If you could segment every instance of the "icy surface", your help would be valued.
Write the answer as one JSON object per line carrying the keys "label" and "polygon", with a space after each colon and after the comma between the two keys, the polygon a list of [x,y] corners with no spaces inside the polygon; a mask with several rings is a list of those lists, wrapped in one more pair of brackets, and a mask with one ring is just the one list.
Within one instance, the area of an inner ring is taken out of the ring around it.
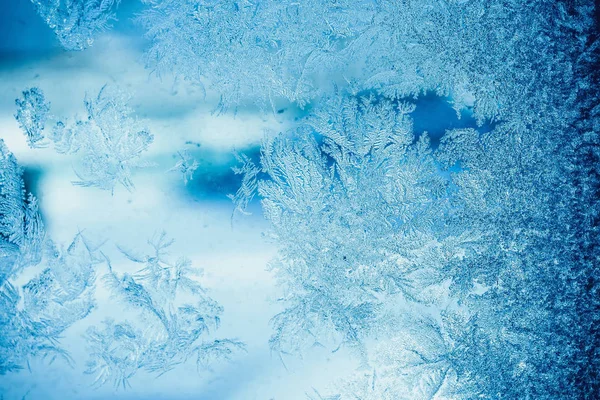
{"label": "icy surface", "polygon": [[597,12],[590,1],[406,1],[144,0],[35,0],[2,7],[0,18],[0,276],[0,399],[160,398],[169,399],[530,399],[597,398],[600,393],[598,235],[600,181]]}

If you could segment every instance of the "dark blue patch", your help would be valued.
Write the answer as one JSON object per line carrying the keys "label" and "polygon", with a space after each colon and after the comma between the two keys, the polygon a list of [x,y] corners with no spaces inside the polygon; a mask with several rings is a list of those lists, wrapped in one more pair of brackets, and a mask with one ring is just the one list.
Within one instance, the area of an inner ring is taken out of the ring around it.
{"label": "dark blue patch", "polygon": [[60,46],[52,30],[48,27],[43,19],[38,15],[34,5],[28,0],[14,1],[16,0],[0,0],[0,60],[9,59],[16,55],[21,55],[25,53],[44,53],[57,50]]}
{"label": "dark blue patch", "polygon": [[[242,176],[237,175],[233,172],[232,167],[238,166],[239,163],[235,157],[234,152],[224,156],[224,155],[215,151],[203,150],[202,147],[188,150],[189,155],[197,160],[200,165],[193,175],[193,179],[184,186],[185,196],[188,196],[195,201],[210,200],[227,200],[227,195],[236,193],[241,184]],[[260,150],[260,146],[256,146],[239,151],[250,157],[258,164],[259,160]]]}
{"label": "dark blue patch", "polygon": [[414,130],[416,136],[420,136],[423,132],[427,132],[431,140],[432,147],[437,148],[440,140],[447,130],[457,129],[472,128],[477,129],[478,127],[474,118],[466,111],[461,111],[461,118],[459,119],[457,113],[452,107],[448,98],[438,96],[433,93],[428,93],[417,98],[415,111],[411,114],[413,118]]}
{"label": "dark blue patch", "polygon": [[26,193],[32,193],[39,201],[41,194],[40,185],[43,175],[42,169],[39,166],[31,165],[29,166],[23,166],[22,168],[23,172],[22,176]]}

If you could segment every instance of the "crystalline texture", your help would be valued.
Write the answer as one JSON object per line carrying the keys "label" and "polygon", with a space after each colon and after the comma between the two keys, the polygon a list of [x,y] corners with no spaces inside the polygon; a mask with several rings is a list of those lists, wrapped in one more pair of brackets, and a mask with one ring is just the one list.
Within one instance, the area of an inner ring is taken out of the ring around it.
{"label": "crystalline texture", "polygon": [[[134,169],[148,165],[140,159],[142,154],[153,141],[153,135],[132,115],[133,111],[128,105],[128,96],[118,89],[104,86],[95,98],[85,98],[87,118],[83,120],[77,119],[58,119],[47,136],[54,145],[57,152],[65,154],[73,154],[78,157],[73,169],[80,180],[72,182],[78,186],[93,187],[113,191],[117,184],[122,184],[128,191],[134,188],[131,176]],[[49,108],[48,104],[43,102],[43,92],[37,88],[27,90],[25,100],[16,103],[21,107],[16,116],[31,143],[36,144],[41,140],[41,131],[46,121]]]}
{"label": "crystalline texture", "polygon": [[[0,375],[23,368],[31,357],[41,357],[53,360],[58,357],[70,361],[68,353],[57,344],[62,333],[75,322],[85,317],[93,307],[90,289],[93,285],[93,266],[96,262],[82,237],[78,235],[66,251],[61,251],[46,237],[35,199],[30,193],[26,198],[20,169],[14,157],[0,139],[0,333]],[[14,279],[23,268],[41,263],[45,265],[43,272],[33,278],[20,289],[14,285]]]}
{"label": "crystalline texture", "polygon": [[244,347],[240,341],[226,339],[216,340],[207,338],[210,331],[218,329],[222,307],[207,295],[205,290],[192,276],[201,272],[192,267],[189,260],[181,258],[174,263],[169,262],[167,249],[174,242],[161,233],[148,242],[154,251],[146,256],[137,256],[123,250],[123,254],[132,261],[144,266],[134,274],[118,274],[109,263],[109,272],[104,279],[109,288],[124,304],[141,313],[145,320],[144,329],[140,329],[130,322],[118,322],[106,320],[103,328],[90,327],[87,333],[90,355],[86,372],[96,376],[96,384],[101,385],[111,381],[115,386],[128,387],[130,378],[141,369],[159,374],[164,373],[193,357],[199,369],[217,359],[229,358],[233,352]]}
{"label": "crystalline texture", "polygon": [[239,171],[249,174],[234,199],[243,199],[257,185],[265,215],[272,225],[274,238],[281,244],[279,258],[271,264],[285,289],[286,310],[273,318],[275,333],[271,342],[274,349],[285,352],[299,351],[315,342],[358,345],[371,329],[382,323],[384,304],[396,296],[407,301],[426,304],[436,297],[436,288],[441,282],[440,268],[454,255],[444,251],[445,233],[440,221],[447,210],[448,181],[438,173],[426,135],[414,138],[410,113],[415,107],[406,103],[394,103],[365,97],[344,99],[334,98],[324,110],[298,131],[280,135],[264,144],[260,160],[262,172],[258,175],[248,159]]}
{"label": "crystalline texture", "polygon": [[0,283],[5,281],[26,266],[38,263],[41,257],[41,247],[45,236],[44,227],[37,206],[37,200],[32,194],[26,194],[22,177],[22,171],[14,156],[5,145],[4,141],[0,139],[0,253],[2,262],[0,272]]}
{"label": "crystalline texture", "polygon": [[149,7],[140,16],[138,20],[147,30],[147,37],[153,41],[146,55],[147,65],[154,71],[160,74],[172,71],[190,81],[216,89],[217,94],[221,97],[220,106],[224,108],[231,106],[236,107],[250,101],[266,108],[274,107],[273,103],[282,98],[303,106],[321,90],[316,84],[321,74],[343,64],[339,51],[371,18],[372,3],[368,1],[347,1],[282,2],[276,0],[250,1],[148,0]]}
{"label": "crystalline texture", "polygon": [[36,87],[23,91],[23,98],[15,100],[18,110],[15,116],[21,128],[24,132],[27,138],[28,145],[32,148],[43,147],[47,144],[44,140],[45,138],[43,130],[44,130],[50,108],[50,104],[46,102],[43,92]]}
{"label": "crystalline texture", "polygon": [[107,29],[111,20],[115,19],[114,10],[121,0],[31,0],[40,15],[55,33],[62,46],[68,50],[82,50],[92,45],[94,39],[97,34]]}
{"label": "crystalline texture", "polygon": [[178,152],[177,155],[179,159],[177,162],[169,171],[177,171],[181,173],[183,177],[184,185],[187,185],[190,180],[193,180],[193,176],[195,172],[198,168],[200,164],[191,156],[185,151],[181,152]]}
{"label": "crystalline texture", "polygon": [[123,93],[105,86],[100,91],[97,97],[93,99],[86,99],[85,104],[88,115],[87,120],[74,122],[58,123],[54,130],[52,139],[60,148],[81,155],[80,161],[75,168],[75,172],[80,179],[74,183],[81,186],[91,186],[113,191],[116,184],[121,183],[128,191],[134,188],[131,178],[132,169],[146,165],[140,159],[140,154],[144,152],[153,141],[153,136],[148,131],[141,127],[139,122],[131,116],[132,110],[127,104],[128,99]]}

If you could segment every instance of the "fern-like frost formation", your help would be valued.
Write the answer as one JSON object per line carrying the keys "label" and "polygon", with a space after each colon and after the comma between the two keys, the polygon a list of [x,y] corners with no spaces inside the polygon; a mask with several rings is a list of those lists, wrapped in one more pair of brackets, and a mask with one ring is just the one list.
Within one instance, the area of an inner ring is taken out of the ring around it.
{"label": "fern-like frost formation", "polygon": [[[591,1],[453,0],[425,1],[144,0],[134,19],[147,39],[143,58],[150,75],[177,80],[204,93],[206,102],[219,113],[243,111],[289,117],[282,132],[266,132],[258,157],[236,152],[239,189],[229,196],[236,210],[245,215],[258,199],[269,228],[266,236],[279,251],[267,268],[277,279],[282,310],[271,317],[270,349],[283,360],[312,351],[348,350],[361,367],[342,380],[306,393],[309,399],[349,400],[492,399],[600,399],[600,201],[599,11]],[[131,269],[116,265],[102,246],[92,245],[81,231],[65,250],[46,235],[36,198],[25,190],[21,168],[0,139],[0,371],[2,375],[21,369],[35,356],[72,361],[58,339],[65,330],[93,312],[96,269],[106,268],[102,283],[125,307],[127,315],[89,327],[85,336],[89,355],[86,371],[98,386],[109,383],[126,389],[139,371],[161,375],[179,366],[207,367],[213,360],[229,358],[246,348],[240,340],[213,337],[224,310],[198,282],[200,273],[187,258],[172,259],[168,252],[173,242],[163,232],[148,240],[149,251],[143,255],[118,247]],[[23,90],[14,115],[32,150],[52,145],[58,153],[72,155],[77,185],[113,191],[119,185],[132,191],[134,170],[151,164],[142,158],[155,138],[134,115],[129,96],[112,86],[104,86],[96,97],[85,97],[85,118],[55,118],[42,91],[36,87]],[[87,49],[115,16],[119,0],[31,0],[66,51]],[[439,116],[422,108],[426,97],[436,96],[459,118],[436,133],[420,129],[424,112],[430,122]],[[187,151],[179,151],[171,170],[180,173],[186,187],[205,168]],[[14,284],[25,269],[40,265],[40,272],[21,286]]]}
{"label": "fern-like frost formation", "polygon": [[198,369],[207,367],[211,362],[220,359],[228,359],[234,352],[245,348],[240,341],[228,339],[210,339],[207,335],[218,328],[223,308],[207,295],[206,291],[193,277],[202,271],[192,267],[190,259],[180,258],[174,262],[167,261],[168,247],[173,243],[164,232],[157,235],[148,242],[152,250],[150,254],[143,256],[133,255],[130,251],[120,250],[129,260],[142,266],[133,274],[117,273],[107,258],[109,272],[102,278],[110,291],[126,305],[141,313],[140,317],[145,321],[145,329],[137,328],[128,321],[116,322],[112,319],[104,321],[103,328],[89,327],[87,337],[91,357],[87,364],[86,373],[96,375],[96,383],[101,384],[111,381],[116,386],[128,387],[129,380],[140,368],[152,373],[162,374],[191,358],[195,361]]}

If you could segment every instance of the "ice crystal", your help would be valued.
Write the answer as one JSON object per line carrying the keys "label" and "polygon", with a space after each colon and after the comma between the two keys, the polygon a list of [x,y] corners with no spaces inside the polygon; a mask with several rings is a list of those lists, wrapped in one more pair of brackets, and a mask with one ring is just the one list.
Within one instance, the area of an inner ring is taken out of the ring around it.
{"label": "ice crystal", "polygon": [[191,156],[185,151],[181,152],[178,152],[177,155],[179,159],[177,162],[169,171],[177,171],[181,173],[183,177],[184,185],[187,185],[190,180],[193,180],[193,176],[195,172],[198,168],[200,164]]}
{"label": "ice crystal", "polygon": [[14,115],[27,138],[28,145],[32,148],[45,147],[47,143],[44,141],[45,137],[43,131],[47,121],[50,108],[50,104],[46,102],[43,92],[36,87],[23,91],[23,98],[15,101],[19,111]]}
{"label": "ice crystal", "polygon": [[356,372],[354,378],[344,382],[340,387],[341,394],[335,397],[339,400],[344,399],[359,398],[367,400],[393,400],[412,399],[416,400],[462,398],[470,394],[457,391],[455,386],[458,377],[457,373],[453,368],[453,355],[452,340],[441,331],[437,322],[429,318],[412,316],[404,318],[401,329],[397,330],[392,339],[384,341],[376,346],[375,359],[370,362],[377,367],[370,370]]}
{"label": "ice crystal", "polygon": [[410,115],[415,106],[407,103],[393,103],[368,97],[331,100],[325,111],[310,121],[309,125],[287,135],[282,134],[264,143],[260,161],[263,173],[256,178],[257,170],[248,159],[239,171],[246,173],[247,178],[234,199],[244,199],[257,185],[265,216],[272,223],[273,236],[281,245],[280,256],[271,265],[284,284],[286,310],[274,318],[275,332],[271,342],[274,349],[287,352],[299,350],[316,342],[359,343],[382,317],[381,312],[388,297],[400,296],[410,302],[427,303],[438,297],[443,277],[439,269],[455,255],[447,249],[447,234],[440,222],[448,208],[448,180],[439,174],[426,134],[414,137]]}
{"label": "ice crystal", "polygon": [[[95,98],[85,98],[86,119],[58,119],[50,130],[48,137],[58,153],[77,155],[77,161],[74,166],[74,171],[79,180],[72,182],[78,186],[93,187],[113,191],[117,184],[121,184],[128,190],[135,188],[131,179],[132,171],[137,168],[150,165],[139,159],[153,141],[153,135],[132,115],[133,111],[128,104],[129,97],[123,92],[116,88],[104,86]],[[49,108],[44,104],[37,107],[35,111],[36,130],[40,132],[44,121]],[[37,94],[37,103],[43,100],[43,91],[33,87],[29,92]],[[22,124],[25,133],[31,138],[29,125]],[[24,114],[19,112],[17,118]]]}
{"label": "ice crystal", "polygon": [[[551,2],[541,0],[437,1],[257,1],[147,0],[138,18],[149,40],[145,64],[158,74],[175,73],[217,95],[220,109],[254,104],[276,111],[280,101],[295,103],[310,115],[288,132],[270,136],[263,144],[259,161],[241,154],[235,172],[243,175],[240,190],[230,197],[241,212],[258,196],[280,254],[269,266],[281,283],[283,310],[273,318],[272,349],[283,355],[319,345],[335,349],[344,344],[360,351],[362,371],[344,382],[335,399],[523,398],[528,399],[597,398],[600,391],[598,229],[600,218],[598,67],[598,39],[593,30],[594,7],[587,1]],[[110,269],[105,279],[113,292],[145,322],[109,320],[87,332],[92,356],[87,370],[102,382],[125,386],[138,370],[162,373],[194,356],[199,367],[242,346],[237,341],[208,339],[207,334],[217,326],[222,309],[193,278],[189,260],[168,261],[166,251],[171,242],[162,234],[150,241],[152,252],[146,256],[124,255],[143,268],[132,274]],[[66,326],[84,316],[91,306],[87,295],[94,258],[76,257],[75,276],[51,266],[23,288],[24,311],[15,307],[21,296],[9,280],[23,268],[39,262],[44,235],[34,197],[25,195],[18,165],[2,144],[1,204],[2,324],[9,340],[2,343],[2,372],[18,368],[29,354],[63,350],[47,345]],[[117,183],[132,189],[131,174],[153,138],[132,116],[125,97],[104,88],[96,99],[86,99],[87,120],[61,120],[43,134],[50,107],[35,87],[19,98],[17,117],[31,147],[44,146],[46,136],[59,152],[78,155],[78,184],[112,190]],[[81,49],[110,20],[116,1],[33,1],[66,48]],[[413,131],[413,99],[431,92],[449,101],[459,116],[475,117],[472,129],[450,129],[432,144],[426,132]],[[185,153],[174,167],[188,183],[198,165]]]}
{"label": "ice crystal", "polygon": [[371,3],[366,1],[305,2],[249,1],[147,0],[148,9],[141,14],[139,21],[145,27],[152,44],[146,55],[147,65],[159,74],[172,71],[192,81],[215,89],[221,97],[221,107],[236,106],[251,101],[266,107],[272,107],[274,102],[282,98],[303,106],[319,92],[317,81],[324,71],[329,71],[342,64],[343,60],[337,57],[340,49],[371,17]]}
{"label": "ice crystal", "polygon": [[140,160],[141,153],[145,152],[153,140],[153,136],[132,116],[132,109],[127,105],[128,97],[120,91],[105,86],[100,91],[96,98],[86,98],[85,104],[88,115],[87,120],[68,121],[64,123],[59,121],[52,132],[52,139],[56,144],[58,151],[63,152],[76,153],[81,156],[80,161],[74,170],[80,180],[73,182],[81,186],[92,186],[112,191],[118,182],[130,191],[134,187],[131,177],[132,169],[148,165]]}
{"label": "ice crystal", "polygon": [[[32,357],[49,358],[51,362],[58,356],[70,362],[68,352],[58,345],[61,334],[71,325],[87,316],[93,307],[92,289],[94,280],[94,266],[97,262],[82,236],[78,234],[67,250],[59,249],[45,234],[35,198],[30,194],[26,197],[20,168],[14,157],[0,140],[1,165],[0,186],[1,199],[0,206],[0,329],[0,375],[24,368]],[[43,271],[20,288],[15,286],[15,279],[23,268],[41,263],[44,267]]]}
{"label": "ice crystal", "polygon": [[67,250],[58,250],[52,242],[48,241],[44,264],[46,268],[23,286],[21,291],[8,280],[1,282],[0,310],[2,333],[0,344],[1,361],[0,368],[1,374],[20,369],[29,364],[29,360],[34,357],[48,358],[51,362],[58,357],[71,364],[71,359],[68,352],[59,345],[59,341],[64,331],[76,322],[86,317],[94,307],[93,293],[94,267],[98,262],[83,238],[78,234]]}
{"label": "ice crystal", "polygon": [[2,262],[0,272],[0,282],[4,282],[25,267],[36,264],[40,261],[45,234],[44,226],[38,209],[37,200],[31,193],[26,193],[22,176],[22,170],[13,154],[7,148],[4,141],[0,139],[0,253]]}
{"label": "ice crystal", "polygon": [[[585,365],[598,361],[592,345],[595,300],[590,300],[589,293],[597,293],[597,270],[589,262],[579,261],[578,249],[583,248],[593,258],[587,234],[576,237],[581,228],[570,221],[595,218],[577,207],[582,181],[597,188],[596,179],[579,175],[597,155],[575,156],[581,139],[568,129],[548,137],[543,127],[553,122],[547,120],[537,129],[523,129],[506,120],[487,133],[473,129],[448,130],[433,152],[424,133],[412,133],[410,104],[365,97],[344,96],[325,105],[298,130],[267,140],[263,146],[259,168],[246,158],[239,170],[247,176],[234,199],[239,207],[257,191],[272,229],[271,237],[280,245],[280,255],[271,265],[283,285],[285,310],[274,317],[273,349],[285,352],[300,351],[308,345],[344,343],[363,346],[362,352],[376,355],[369,365],[375,372],[345,383],[341,398],[408,399],[494,397],[557,398],[594,391],[597,380]],[[424,312],[413,321],[398,319],[399,305]],[[378,349],[369,349],[369,338],[386,338]],[[569,181],[570,174],[580,177]]]}
{"label": "ice crystal", "polygon": [[172,263],[167,260],[167,249],[174,241],[166,239],[166,233],[161,233],[148,242],[153,251],[148,256],[137,256],[128,251],[121,250],[128,259],[144,266],[133,274],[118,274],[107,259],[110,272],[103,278],[110,289],[123,303],[140,312],[145,321],[145,328],[141,329],[127,321],[106,320],[102,329],[92,327],[88,329],[87,338],[91,356],[86,373],[95,375],[97,384],[101,385],[110,381],[116,386],[128,387],[130,378],[140,369],[161,374],[194,357],[198,368],[204,367],[214,360],[228,358],[235,351],[244,347],[240,341],[228,339],[208,339],[208,334],[219,326],[222,307],[208,296],[204,288],[194,279],[201,271],[192,267],[189,259],[181,258]]}
{"label": "ice crystal", "polygon": [[120,0],[31,0],[36,7],[38,13],[44,19],[46,23],[55,33],[61,45],[68,50],[82,50],[92,45],[96,35],[109,27],[111,20],[115,19],[114,9],[119,5]]}
{"label": "ice crystal", "polygon": [[433,4],[426,0],[403,2],[340,1],[324,2],[239,1],[147,0],[148,8],[139,18],[152,44],[146,56],[148,66],[159,74],[168,71],[215,89],[223,106],[244,104],[249,101],[270,107],[281,98],[303,106],[330,90],[333,83],[351,82],[361,89],[374,89],[392,100],[431,91],[450,96],[457,111],[471,105],[478,119],[509,119],[522,126],[530,125],[541,112],[558,121],[566,111],[560,105],[572,98],[573,92],[552,90],[555,79],[574,84],[573,63],[585,43],[590,16],[589,7],[582,1],[567,7],[562,3],[507,1],[452,1]]}
{"label": "ice crystal", "polygon": [[[592,351],[597,317],[591,310],[599,304],[588,296],[597,292],[597,269],[580,257],[582,253],[593,257],[594,251],[586,243],[588,235],[576,236],[586,224],[582,219],[590,215],[577,207],[583,178],[569,180],[568,176],[581,176],[580,168],[589,168],[588,160],[573,153],[580,139],[569,130],[561,131],[551,138],[541,129],[516,129],[509,121],[486,133],[471,129],[448,130],[442,138],[439,148],[433,155],[443,175],[449,174],[452,191],[448,199],[450,206],[442,217],[447,234],[445,250],[455,254],[439,264],[438,274],[449,281],[448,297],[434,303],[437,308],[445,309],[438,318],[424,319],[428,313],[436,314],[435,309],[421,309],[424,314],[416,320],[399,320],[394,316],[379,321],[377,334],[388,338],[370,352],[374,358],[368,364],[374,372],[360,373],[342,385],[340,398],[393,399],[468,398],[505,396],[509,398],[565,398],[577,393],[582,399],[596,390],[598,379],[587,365],[598,361],[597,352]],[[585,184],[598,186],[596,179],[588,177]],[[418,291],[425,287],[418,282],[413,288]]]}

